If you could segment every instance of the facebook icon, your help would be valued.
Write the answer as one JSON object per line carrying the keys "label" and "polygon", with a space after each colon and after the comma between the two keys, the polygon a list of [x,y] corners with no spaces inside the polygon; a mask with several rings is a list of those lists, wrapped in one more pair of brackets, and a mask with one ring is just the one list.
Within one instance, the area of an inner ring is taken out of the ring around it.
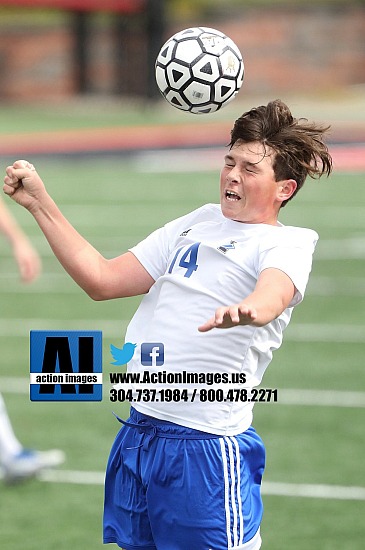
{"label": "facebook icon", "polygon": [[147,366],[162,366],[164,363],[164,345],[161,343],[141,343],[141,361],[142,365]]}

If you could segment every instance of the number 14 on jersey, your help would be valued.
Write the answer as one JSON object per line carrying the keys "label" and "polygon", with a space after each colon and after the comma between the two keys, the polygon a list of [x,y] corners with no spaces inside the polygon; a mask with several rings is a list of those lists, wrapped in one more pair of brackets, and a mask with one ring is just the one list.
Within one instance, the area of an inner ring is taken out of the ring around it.
{"label": "number 14 on jersey", "polygon": [[201,243],[198,242],[191,245],[186,248],[186,246],[181,247],[177,250],[173,259],[168,269],[168,273],[172,273],[173,270],[178,259],[179,259],[178,266],[185,269],[184,277],[189,277],[197,270],[198,266],[197,260],[198,254],[198,250]]}

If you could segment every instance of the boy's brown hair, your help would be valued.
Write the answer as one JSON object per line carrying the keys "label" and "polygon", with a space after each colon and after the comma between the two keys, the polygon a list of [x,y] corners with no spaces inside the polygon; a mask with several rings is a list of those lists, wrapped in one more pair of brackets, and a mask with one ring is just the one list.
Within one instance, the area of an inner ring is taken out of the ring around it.
{"label": "boy's brown hair", "polygon": [[267,105],[254,108],[244,114],[235,121],[231,134],[230,149],[237,142],[259,142],[275,152],[273,167],[276,181],[291,179],[297,181],[297,188],[291,197],[282,203],[282,207],[296,194],[303,185],[307,176],[314,178],[319,178],[324,174],[330,175],[332,168],[332,159],[327,146],[323,141],[324,135],[329,129],[329,127],[320,126],[303,118],[297,119],[293,117],[287,105],[280,100],[274,100]]}

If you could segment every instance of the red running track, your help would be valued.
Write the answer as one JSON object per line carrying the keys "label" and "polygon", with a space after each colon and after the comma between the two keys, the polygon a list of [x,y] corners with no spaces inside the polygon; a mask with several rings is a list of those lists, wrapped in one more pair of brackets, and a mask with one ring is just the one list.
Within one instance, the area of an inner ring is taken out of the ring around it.
{"label": "red running track", "polygon": [[[149,126],[117,127],[96,129],[82,129],[35,132],[0,136],[0,156],[17,159],[37,155],[61,155],[96,154],[114,152],[130,152],[142,150],[175,149],[186,149],[198,147],[224,147],[229,143],[231,123],[215,122],[207,124],[192,124]],[[338,144],[330,144],[330,148],[336,170],[347,171],[365,171],[365,131],[357,136],[352,135],[352,139],[359,138],[359,143],[341,143],[342,137],[346,142],[348,135],[331,136]]]}

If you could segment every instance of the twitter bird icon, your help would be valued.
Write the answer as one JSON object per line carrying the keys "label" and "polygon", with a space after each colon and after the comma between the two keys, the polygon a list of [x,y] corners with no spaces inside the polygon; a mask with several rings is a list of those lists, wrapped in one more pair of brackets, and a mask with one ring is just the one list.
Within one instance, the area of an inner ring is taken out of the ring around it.
{"label": "twitter bird icon", "polygon": [[122,349],[118,348],[112,344],[110,346],[110,350],[112,357],[113,355],[114,362],[111,362],[111,364],[121,366],[119,365],[124,365],[129,362],[132,358],[134,354],[135,349],[137,345],[129,342],[128,342],[123,345]]}

